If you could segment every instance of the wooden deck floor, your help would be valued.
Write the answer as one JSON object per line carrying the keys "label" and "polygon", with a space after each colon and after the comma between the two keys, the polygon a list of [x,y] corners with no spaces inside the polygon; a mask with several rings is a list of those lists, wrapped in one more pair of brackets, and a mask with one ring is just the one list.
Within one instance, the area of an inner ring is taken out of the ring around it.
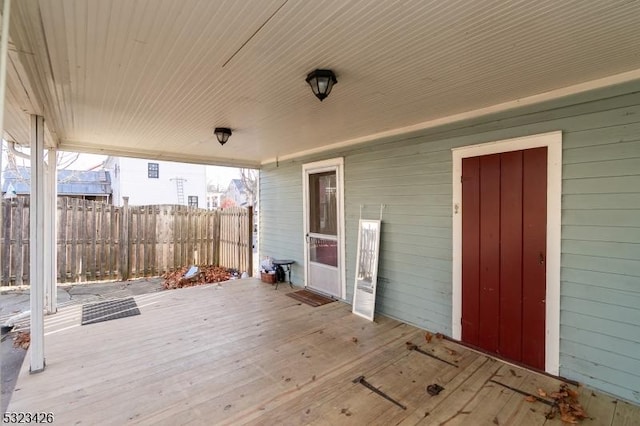
{"label": "wooden deck floor", "polygon": [[[457,425],[556,425],[560,420],[545,420],[546,403],[525,401],[523,395],[495,382],[536,394],[539,387],[554,392],[561,382],[489,358],[449,341],[436,339],[427,344],[423,330],[380,316],[374,324],[350,313],[350,306],[339,302],[313,308],[284,295],[292,289],[282,285],[276,292],[272,286],[250,279],[215,285],[136,296],[141,315],[80,327],[80,306],[70,306],[45,321],[47,370],[30,376],[26,359],[8,411],[53,412],[57,424],[235,424],[292,425],[306,424]],[[581,424],[598,425],[638,424],[639,408],[582,388],[580,396],[588,414],[594,418]],[[407,408],[402,409],[352,380],[361,375]],[[454,366],[406,347],[408,340]],[[425,388],[435,382],[445,388],[438,396],[430,396]]]}

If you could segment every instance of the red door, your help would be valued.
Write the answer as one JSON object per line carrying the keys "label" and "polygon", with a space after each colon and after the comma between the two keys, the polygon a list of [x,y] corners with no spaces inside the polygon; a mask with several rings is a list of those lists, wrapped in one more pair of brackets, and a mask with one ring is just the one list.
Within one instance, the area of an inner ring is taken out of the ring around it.
{"label": "red door", "polygon": [[462,341],[487,351],[544,371],[545,363],[546,230],[547,147],[462,159],[462,240]]}

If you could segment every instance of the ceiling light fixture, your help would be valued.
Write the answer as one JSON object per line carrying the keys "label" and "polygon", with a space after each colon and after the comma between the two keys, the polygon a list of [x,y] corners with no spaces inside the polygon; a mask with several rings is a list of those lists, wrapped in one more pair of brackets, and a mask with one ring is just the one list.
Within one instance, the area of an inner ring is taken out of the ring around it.
{"label": "ceiling light fixture", "polygon": [[228,140],[232,133],[231,129],[229,128],[220,127],[216,127],[214,131],[214,133],[217,138],[217,139],[221,145],[224,145]]}
{"label": "ceiling light fixture", "polygon": [[332,89],[333,85],[337,84],[337,80],[333,71],[331,70],[316,69],[307,75],[306,82],[310,85],[313,92],[318,99],[322,101],[329,95]]}

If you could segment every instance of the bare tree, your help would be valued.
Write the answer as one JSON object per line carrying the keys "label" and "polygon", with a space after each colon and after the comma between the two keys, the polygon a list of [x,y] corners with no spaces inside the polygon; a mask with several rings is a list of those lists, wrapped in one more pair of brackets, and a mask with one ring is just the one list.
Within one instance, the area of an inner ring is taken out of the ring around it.
{"label": "bare tree", "polygon": [[[5,144],[3,140],[2,147],[6,153],[7,159],[7,164],[4,169],[14,171],[17,179],[25,183],[30,184],[30,180],[22,176],[17,173],[18,167],[30,167],[30,148],[21,146],[13,142],[9,141]],[[56,154],[56,166],[57,170],[69,170],[72,165],[78,160],[80,153],[71,152],[57,151]],[[74,178],[73,174],[70,174],[64,181],[68,181]]]}
{"label": "bare tree", "polygon": [[[20,166],[24,166],[29,167],[30,159],[30,147],[25,148],[13,142],[7,142],[7,146],[5,148],[3,142],[3,148],[6,152],[8,163],[8,167],[14,169]],[[58,170],[69,169],[79,158],[80,154],[74,152],[56,151],[56,167]]]}
{"label": "bare tree", "polygon": [[76,162],[79,157],[80,153],[67,152],[57,151],[57,169],[67,169]]}
{"label": "bare tree", "polygon": [[254,207],[257,196],[258,169],[247,169],[243,168],[240,169],[241,179],[244,189],[247,200],[247,204]]}

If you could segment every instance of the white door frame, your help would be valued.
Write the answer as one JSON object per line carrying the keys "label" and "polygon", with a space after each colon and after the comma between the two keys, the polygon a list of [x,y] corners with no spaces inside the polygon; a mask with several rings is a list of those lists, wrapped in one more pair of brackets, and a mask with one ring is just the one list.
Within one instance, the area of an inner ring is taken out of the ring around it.
{"label": "white door frame", "polygon": [[341,157],[331,159],[303,164],[302,170],[303,202],[303,236],[304,258],[304,278],[305,288],[309,282],[308,258],[309,258],[308,246],[306,238],[309,228],[309,223],[308,219],[309,215],[308,209],[309,205],[308,182],[308,177],[309,173],[317,173],[335,170],[336,174],[337,190],[336,194],[338,221],[337,219],[338,257],[338,267],[341,291],[340,298],[345,300],[346,294],[345,248],[345,226],[344,203],[344,159]]}
{"label": "white door frame", "polygon": [[462,159],[465,158],[542,147],[547,147],[547,224],[546,247],[547,256],[546,286],[545,372],[555,375],[559,375],[560,315],[560,276],[561,254],[561,202],[562,180],[562,131],[552,132],[456,148],[452,148],[453,164],[453,243],[452,304],[452,337],[457,340],[461,340],[462,332],[462,236]]}

